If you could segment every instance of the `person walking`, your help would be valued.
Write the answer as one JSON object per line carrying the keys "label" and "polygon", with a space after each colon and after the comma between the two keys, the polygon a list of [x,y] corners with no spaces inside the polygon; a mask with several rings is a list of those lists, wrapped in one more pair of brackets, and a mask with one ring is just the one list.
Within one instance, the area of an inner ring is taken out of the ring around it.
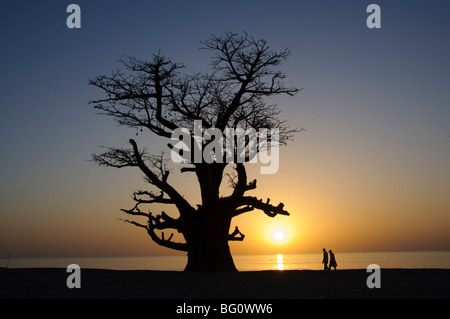
{"label": "person walking", "polygon": [[330,271],[333,266],[334,270],[336,270],[337,264],[334,253],[333,254],[332,250],[329,250],[330,258],[329,269]]}
{"label": "person walking", "polygon": [[327,270],[328,268],[328,254],[325,248],[323,248],[323,258],[322,262],[324,265],[324,270]]}

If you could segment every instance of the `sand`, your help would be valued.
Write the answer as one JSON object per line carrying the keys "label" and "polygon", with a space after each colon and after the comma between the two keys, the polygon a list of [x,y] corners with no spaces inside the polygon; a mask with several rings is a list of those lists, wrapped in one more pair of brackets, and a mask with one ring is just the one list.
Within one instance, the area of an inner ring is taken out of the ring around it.
{"label": "sand", "polygon": [[362,299],[373,298],[396,299],[450,299],[450,269],[381,269],[381,288],[368,288],[366,282],[369,275],[365,269],[354,270],[322,271],[305,270],[293,271],[253,271],[233,273],[191,273],[167,271],[153,271],[137,270],[133,271],[90,269],[81,269],[81,288],[68,289],[66,282],[69,275],[64,268],[48,268],[10,269],[0,268],[0,299],[65,299],[69,298],[82,299],[226,299],[259,299],[263,300],[276,299]]}

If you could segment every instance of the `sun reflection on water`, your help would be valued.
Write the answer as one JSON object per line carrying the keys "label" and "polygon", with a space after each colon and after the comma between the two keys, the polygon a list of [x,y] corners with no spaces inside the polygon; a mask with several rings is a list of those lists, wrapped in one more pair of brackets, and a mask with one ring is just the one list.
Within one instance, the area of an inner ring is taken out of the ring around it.
{"label": "sun reflection on water", "polygon": [[277,254],[277,269],[280,270],[284,270],[283,255],[284,254]]}

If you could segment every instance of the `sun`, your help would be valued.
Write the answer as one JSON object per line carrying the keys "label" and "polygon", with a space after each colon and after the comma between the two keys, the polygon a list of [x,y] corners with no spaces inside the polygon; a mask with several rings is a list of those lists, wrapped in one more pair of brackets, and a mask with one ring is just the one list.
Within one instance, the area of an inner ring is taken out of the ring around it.
{"label": "sun", "polygon": [[282,247],[288,249],[290,245],[296,238],[296,229],[289,221],[283,220],[275,220],[266,223],[261,229],[262,235],[265,240],[272,248],[275,247],[278,249]]}
{"label": "sun", "polygon": [[286,233],[284,231],[280,230],[275,230],[277,231],[274,231],[272,235],[273,239],[277,242],[283,242],[286,238]]}

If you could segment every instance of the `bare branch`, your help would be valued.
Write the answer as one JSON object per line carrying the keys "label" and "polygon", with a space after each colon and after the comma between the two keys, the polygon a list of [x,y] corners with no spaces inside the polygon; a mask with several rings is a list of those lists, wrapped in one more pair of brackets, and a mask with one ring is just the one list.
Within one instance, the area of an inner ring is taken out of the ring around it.
{"label": "bare branch", "polygon": [[167,183],[167,176],[160,178],[154,173],[150,170],[144,162],[141,156],[136,143],[133,139],[130,139],[130,143],[132,144],[135,158],[136,158],[137,165],[145,175],[149,182],[156,186],[162,191],[167,194],[178,208],[181,215],[193,212],[194,209],[172,186]]}
{"label": "bare branch", "polygon": [[245,167],[243,163],[235,163],[236,167],[235,169],[237,173],[237,183],[233,177],[231,180],[231,182],[234,187],[234,190],[232,195],[231,196],[235,198],[243,196],[246,191],[251,190],[256,188],[256,179],[251,182],[247,185],[247,176]]}
{"label": "bare branch", "polygon": [[182,243],[174,242],[171,241],[173,234],[166,240],[164,237],[164,233],[162,233],[162,237],[161,238],[155,233],[153,228],[149,227],[147,227],[147,232],[154,242],[161,246],[172,249],[182,251],[187,251],[188,247],[186,243]]}
{"label": "bare branch", "polygon": [[119,219],[125,222],[129,223],[135,226],[146,229],[147,232],[154,242],[162,246],[176,250],[187,251],[187,243],[180,243],[172,242],[173,234],[166,240],[163,231],[160,238],[156,233],[155,229],[161,230],[170,228],[175,230],[180,231],[180,225],[178,220],[173,218],[169,216],[163,211],[160,215],[154,216],[150,213],[145,213],[141,212],[138,206],[141,203],[137,203],[135,207],[130,210],[122,209],[122,211],[130,215],[135,216],[144,216],[148,218],[148,224],[144,225],[135,221],[125,219],[127,220]]}
{"label": "bare branch", "polygon": [[245,237],[245,235],[240,232],[237,226],[236,226],[234,231],[228,236],[228,241],[243,241]]}
{"label": "bare branch", "polygon": [[235,209],[235,210],[232,215],[232,217],[234,217],[247,212],[254,210],[254,207],[250,205],[246,206],[243,206],[245,207]]}
{"label": "bare branch", "polygon": [[139,203],[144,204],[158,203],[169,204],[174,204],[173,200],[169,198],[164,198],[164,192],[161,191],[159,195],[155,195],[154,193],[146,191],[136,191],[138,192],[134,192],[133,197],[134,200]]}
{"label": "bare branch", "polygon": [[122,219],[118,219],[121,221],[132,224],[132,225],[143,228],[147,230],[147,226],[144,225],[134,221],[132,221],[125,219],[126,220]]}
{"label": "bare branch", "polygon": [[180,172],[196,172],[197,168],[195,167],[182,167],[180,170]]}
{"label": "bare branch", "polygon": [[173,228],[179,231],[179,221],[170,217],[164,212],[162,212],[161,215],[156,216],[150,215],[148,222],[148,226],[146,228],[149,235],[155,243],[162,246],[176,250],[187,251],[187,243],[182,243],[172,242],[173,232],[168,239],[165,239],[164,232],[162,232],[160,237],[156,234],[155,229],[162,229]]}
{"label": "bare branch", "polygon": [[119,148],[105,148],[109,151],[99,154],[92,154],[92,160],[101,166],[105,166],[119,168],[126,167],[137,166],[137,163],[135,159],[132,151],[128,149]]}
{"label": "bare branch", "polygon": [[[270,217],[274,217],[279,214],[281,215],[285,215],[289,216],[289,213],[284,209],[284,205],[285,204],[281,203],[276,206],[269,204],[270,200],[269,197],[265,203],[260,199],[259,201],[256,197],[244,196],[239,202],[239,206],[247,205],[247,208],[241,209],[240,213],[254,209],[258,209],[263,211],[266,215]],[[236,216],[236,213],[233,213],[232,216]]]}
{"label": "bare branch", "polygon": [[164,92],[164,87],[170,85],[178,75],[178,70],[184,66],[172,62],[159,54],[154,56],[152,62],[141,61],[135,58],[127,57],[120,60],[129,73],[117,71],[113,72],[111,76],[100,76],[89,82],[89,84],[102,89],[105,94],[104,98],[90,101],[90,104],[94,104],[94,107],[106,115],[111,116],[121,125],[129,126],[133,128],[146,127],[154,133],[161,136],[170,137],[171,131],[178,126],[165,116],[168,111],[165,103],[166,95]]}
{"label": "bare branch", "polygon": [[216,126],[223,130],[226,126],[230,118],[241,105],[250,104],[255,100],[262,96],[282,94],[294,95],[300,91],[296,88],[286,88],[281,81],[286,77],[282,72],[273,70],[272,67],[277,66],[286,60],[290,55],[290,50],[286,49],[278,52],[270,50],[265,40],[256,40],[246,34],[242,36],[231,33],[227,33],[222,37],[212,36],[210,40],[203,42],[204,48],[215,52],[212,62],[213,68],[220,74],[219,78],[223,81],[229,82],[230,86],[237,87],[233,96],[228,105],[219,115],[217,119]]}
{"label": "bare branch", "polygon": [[155,216],[151,215],[150,214],[149,219],[151,222],[152,227],[160,230],[168,228],[171,228],[179,230],[180,226],[179,220],[173,218],[169,216],[163,211],[160,215]]}
{"label": "bare branch", "polygon": [[129,210],[125,209],[121,209],[121,211],[125,212],[127,214],[134,216],[143,216],[149,218],[151,217],[151,214],[142,212],[138,207],[140,203],[137,203],[133,208]]}

